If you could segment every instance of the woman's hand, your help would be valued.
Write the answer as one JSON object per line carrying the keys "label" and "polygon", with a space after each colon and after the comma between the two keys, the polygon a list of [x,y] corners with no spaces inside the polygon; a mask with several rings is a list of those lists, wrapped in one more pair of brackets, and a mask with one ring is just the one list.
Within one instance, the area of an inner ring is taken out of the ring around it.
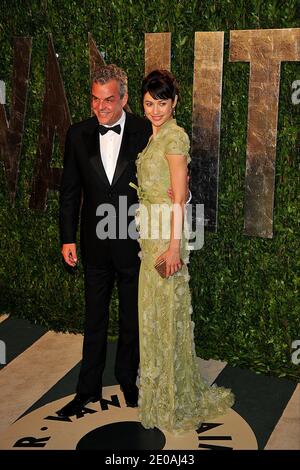
{"label": "woman's hand", "polygon": [[169,247],[169,249],[162,253],[157,259],[155,264],[162,260],[162,259],[166,261],[166,277],[168,277],[172,275],[176,272],[180,270],[182,266],[182,263],[180,257],[180,251],[178,250],[170,249]]}

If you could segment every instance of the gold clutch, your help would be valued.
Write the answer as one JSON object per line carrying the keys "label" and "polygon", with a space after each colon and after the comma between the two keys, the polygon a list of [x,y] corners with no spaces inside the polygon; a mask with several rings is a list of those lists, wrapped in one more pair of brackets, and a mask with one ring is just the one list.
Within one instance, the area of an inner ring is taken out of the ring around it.
{"label": "gold clutch", "polygon": [[166,261],[163,259],[162,258],[159,262],[154,265],[154,266],[158,273],[162,278],[165,278],[166,276]]}
{"label": "gold clutch", "polygon": [[[158,273],[162,278],[166,278],[166,261],[163,259],[162,258],[159,262],[154,265],[154,266]],[[184,261],[180,260],[181,262],[181,267],[182,267],[184,263],[182,262]]]}

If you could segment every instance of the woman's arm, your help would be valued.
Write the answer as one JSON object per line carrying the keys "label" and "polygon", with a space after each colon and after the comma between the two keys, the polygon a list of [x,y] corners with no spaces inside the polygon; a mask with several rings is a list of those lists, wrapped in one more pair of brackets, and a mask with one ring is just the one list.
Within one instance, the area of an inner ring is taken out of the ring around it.
{"label": "woman's arm", "polygon": [[187,186],[187,161],[185,155],[174,155],[170,154],[166,156],[169,166],[171,185],[174,197],[173,202],[173,207],[171,221],[171,230],[169,247],[165,252],[161,254],[157,260],[164,259],[166,260],[166,273],[167,277],[175,273],[181,268],[180,251],[181,237],[183,228],[184,208],[186,200]]}

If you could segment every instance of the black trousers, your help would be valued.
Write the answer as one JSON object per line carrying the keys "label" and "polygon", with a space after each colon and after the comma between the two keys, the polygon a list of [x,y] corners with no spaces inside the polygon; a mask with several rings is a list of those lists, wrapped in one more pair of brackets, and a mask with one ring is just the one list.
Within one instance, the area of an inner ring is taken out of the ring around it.
{"label": "black trousers", "polygon": [[102,377],[105,366],[107,347],[107,335],[109,319],[109,307],[114,281],[117,281],[119,304],[119,330],[115,370],[115,377],[121,385],[129,385],[136,382],[139,360],[138,309],[138,281],[140,262],[137,255],[138,249],[137,242],[131,241],[134,245],[128,246],[128,239],[127,244],[107,242],[107,248],[101,258],[101,264],[95,265],[85,264],[85,294],[86,312],[82,361],[77,388],[78,393],[95,395],[100,392],[102,385]]}

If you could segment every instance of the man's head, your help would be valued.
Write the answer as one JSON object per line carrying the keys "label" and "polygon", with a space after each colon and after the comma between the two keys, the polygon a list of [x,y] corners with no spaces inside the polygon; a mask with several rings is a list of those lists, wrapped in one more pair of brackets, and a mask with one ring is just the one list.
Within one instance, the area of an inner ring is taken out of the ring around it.
{"label": "man's head", "polygon": [[123,70],[113,64],[111,64],[98,68],[95,72],[92,79],[92,87],[91,91],[92,97],[92,109],[99,122],[104,125],[113,125],[120,119],[123,108],[126,104],[128,99],[127,84],[127,76]]}

